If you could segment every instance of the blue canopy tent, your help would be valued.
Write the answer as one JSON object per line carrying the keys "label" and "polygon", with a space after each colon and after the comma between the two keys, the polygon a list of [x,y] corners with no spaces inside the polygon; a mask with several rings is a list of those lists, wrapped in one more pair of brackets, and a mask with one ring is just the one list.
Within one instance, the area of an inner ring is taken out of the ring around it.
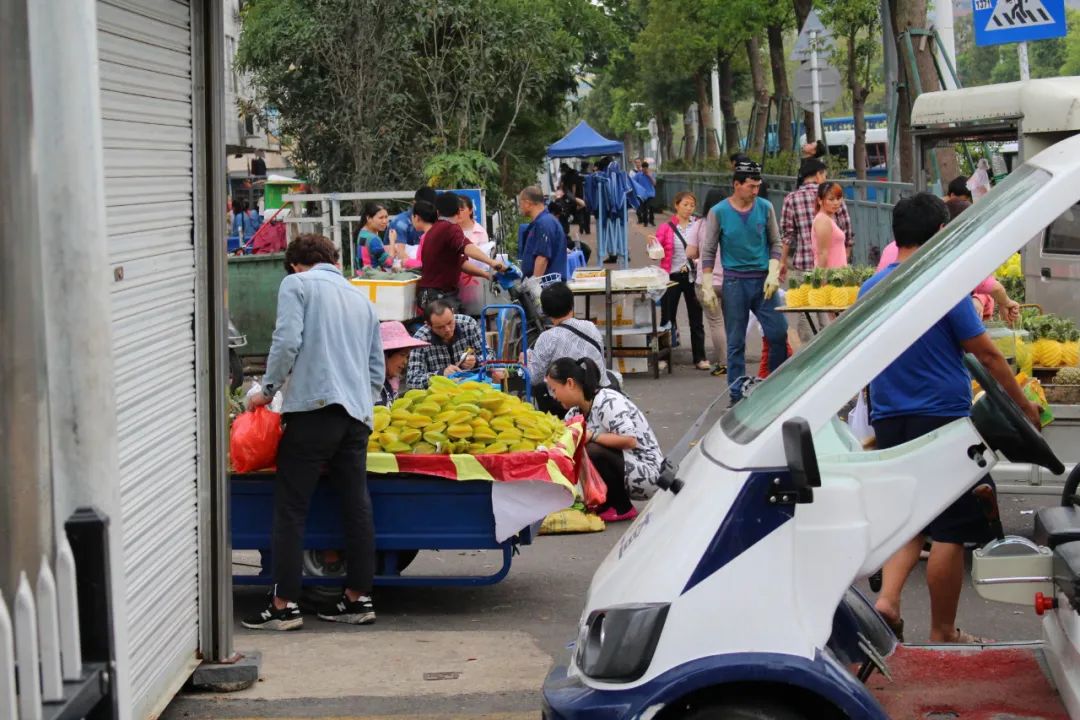
{"label": "blue canopy tent", "polygon": [[624,152],[624,146],[622,142],[605,138],[598,133],[585,121],[581,121],[576,127],[560,140],[548,146],[546,155],[550,158],[581,158],[617,154],[622,156]]}
{"label": "blue canopy tent", "polygon": [[[563,158],[583,158],[610,155],[618,155],[625,166],[625,151],[623,142],[606,139],[584,121],[580,121],[565,137],[547,147],[547,155],[548,159]],[[606,203],[602,201],[599,208],[590,208],[598,211],[597,233],[598,257],[603,257],[601,251],[620,247],[625,266],[626,238],[625,203],[613,203],[608,198]],[[606,215],[622,214],[622,222],[613,224],[603,222]],[[614,230],[615,237],[608,237],[608,243],[604,242],[605,228],[610,234]],[[609,209],[607,213],[604,212],[605,203]],[[622,237],[620,242],[618,235],[620,228]]]}

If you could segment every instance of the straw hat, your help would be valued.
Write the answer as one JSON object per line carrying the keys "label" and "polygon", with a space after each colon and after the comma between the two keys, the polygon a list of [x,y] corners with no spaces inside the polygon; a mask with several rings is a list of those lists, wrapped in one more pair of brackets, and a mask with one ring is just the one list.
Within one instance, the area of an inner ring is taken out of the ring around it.
{"label": "straw hat", "polygon": [[384,352],[428,346],[429,343],[410,336],[404,325],[400,322],[394,321],[389,321],[380,323],[380,334]]}

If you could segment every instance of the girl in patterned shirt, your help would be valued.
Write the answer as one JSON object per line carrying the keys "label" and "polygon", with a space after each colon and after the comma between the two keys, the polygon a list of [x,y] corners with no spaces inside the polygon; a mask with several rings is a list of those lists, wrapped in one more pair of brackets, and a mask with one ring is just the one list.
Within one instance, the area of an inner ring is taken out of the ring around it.
{"label": "girl in patterned shirt", "polygon": [[657,439],[641,411],[624,394],[612,389],[599,387],[600,369],[591,359],[559,358],[549,366],[546,378],[550,394],[572,415],[583,415],[586,420],[586,433],[584,439],[588,456],[607,486],[607,501],[597,512],[606,523],[633,519],[638,514],[630,499],[648,499],[655,491],[663,460]]}

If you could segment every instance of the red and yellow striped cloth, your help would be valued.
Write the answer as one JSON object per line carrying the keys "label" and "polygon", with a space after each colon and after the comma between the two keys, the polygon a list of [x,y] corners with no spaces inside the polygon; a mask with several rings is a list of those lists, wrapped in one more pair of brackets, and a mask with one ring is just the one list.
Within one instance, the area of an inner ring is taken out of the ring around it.
{"label": "red and yellow striped cloth", "polygon": [[379,453],[367,453],[367,471],[374,474],[418,474],[462,481],[477,480],[498,482],[547,481],[573,489],[576,484],[577,474],[574,464],[575,449],[584,431],[583,420],[578,418],[568,423],[562,437],[553,447],[538,451],[485,455],[423,455]]}

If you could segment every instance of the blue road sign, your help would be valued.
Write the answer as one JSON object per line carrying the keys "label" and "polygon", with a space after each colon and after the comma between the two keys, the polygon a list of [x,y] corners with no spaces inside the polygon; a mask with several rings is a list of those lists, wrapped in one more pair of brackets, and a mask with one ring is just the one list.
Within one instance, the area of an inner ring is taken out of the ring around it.
{"label": "blue road sign", "polygon": [[972,0],[976,46],[983,46],[1039,40],[1066,36],[1067,32],[1066,23],[1065,0]]}

